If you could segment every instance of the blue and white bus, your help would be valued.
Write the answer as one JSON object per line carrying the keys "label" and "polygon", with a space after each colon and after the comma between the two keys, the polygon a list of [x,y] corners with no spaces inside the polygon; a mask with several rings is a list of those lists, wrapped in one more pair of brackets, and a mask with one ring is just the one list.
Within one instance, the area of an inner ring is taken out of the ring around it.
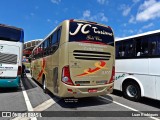
{"label": "blue and white bus", "polygon": [[22,72],[22,56],[23,52],[24,34],[23,29],[15,27],[2,24],[0,24],[0,88],[7,88],[11,87],[18,88],[20,84],[20,79]]}

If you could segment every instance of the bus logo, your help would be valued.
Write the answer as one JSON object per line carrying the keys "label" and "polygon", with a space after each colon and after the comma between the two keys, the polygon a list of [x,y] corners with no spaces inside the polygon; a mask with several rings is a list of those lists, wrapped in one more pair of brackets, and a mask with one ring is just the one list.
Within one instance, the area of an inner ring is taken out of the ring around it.
{"label": "bus logo", "polygon": [[94,74],[98,71],[102,69],[109,69],[104,66],[106,66],[106,62],[102,61],[99,61],[95,63],[95,68],[91,69],[92,68],[86,69],[85,68],[84,73],[77,75],[75,76],[79,77],[88,75],[93,74]]}

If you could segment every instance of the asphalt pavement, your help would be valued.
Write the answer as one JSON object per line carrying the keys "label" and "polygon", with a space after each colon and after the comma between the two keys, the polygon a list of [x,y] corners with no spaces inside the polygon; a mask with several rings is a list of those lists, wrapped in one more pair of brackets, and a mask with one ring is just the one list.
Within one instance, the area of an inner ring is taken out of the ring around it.
{"label": "asphalt pavement", "polygon": [[[0,120],[12,120],[10,119],[17,120],[55,120],[81,120],[107,120],[105,119],[112,120],[160,120],[160,101],[155,100],[146,98],[143,98],[141,102],[136,102],[130,101],[124,98],[123,97],[121,92],[115,91],[111,94],[97,97],[83,98],[78,99],[74,98],[59,98],[55,96],[51,93],[45,94],[42,89],[42,86],[36,82],[32,79],[31,78],[30,74],[26,74],[28,75],[22,79],[21,82],[21,86],[18,90],[14,89],[0,89],[0,106],[1,116],[2,116],[2,112],[11,112],[11,117],[6,117],[3,115],[5,117],[0,117]],[[31,113],[27,111],[33,111],[39,116],[37,117],[29,117],[19,116],[26,113]],[[18,114],[13,114],[13,112],[15,112],[20,113],[18,117]],[[149,114],[153,114],[153,117],[149,116]],[[158,117],[155,115],[159,114],[159,116]],[[148,117],[143,117],[146,116]]]}

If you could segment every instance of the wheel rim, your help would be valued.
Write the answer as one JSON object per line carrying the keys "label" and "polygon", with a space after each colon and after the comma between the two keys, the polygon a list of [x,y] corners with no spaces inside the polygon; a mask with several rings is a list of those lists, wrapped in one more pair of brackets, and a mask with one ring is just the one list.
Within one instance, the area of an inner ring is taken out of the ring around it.
{"label": "wheel rim", "polygon": [[138,92],[135,86],[133,85],[129,85],[126,90],[128,96],[131,97],[136,97]]}

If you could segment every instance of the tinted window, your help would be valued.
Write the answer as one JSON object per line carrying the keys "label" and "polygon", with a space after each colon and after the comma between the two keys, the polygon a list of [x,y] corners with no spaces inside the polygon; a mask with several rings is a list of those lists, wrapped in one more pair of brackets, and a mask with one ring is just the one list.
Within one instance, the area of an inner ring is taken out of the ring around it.
{"label": "tinted window", "polygon": [[55,44],[57,41],[57,33],[55,31],[52,36],[52,44]]}
{"label": "tinted window", "polygon": [[16,42],[20,41],[23,42],[23,31],[21,30],[12,28],[0,26],[0,40],[12,41]]}
{"label": "tinted window", "polygon": [[69,38],[70,43],[71,42],[76,41],[81,41],[94,42],[98,42],[111,45],[115,45],[112,43],[114,43],[114,39],[112,30],[110,28],[101,26],[99,25],[86,23],[76,22],[70,22]]}
{"label": "tinted window", "polygon": [[132,39],[128,40],[127,40],[123,42],[124,52],[124,57],[134,57],[135,55],[135,49],[134,40]]}

